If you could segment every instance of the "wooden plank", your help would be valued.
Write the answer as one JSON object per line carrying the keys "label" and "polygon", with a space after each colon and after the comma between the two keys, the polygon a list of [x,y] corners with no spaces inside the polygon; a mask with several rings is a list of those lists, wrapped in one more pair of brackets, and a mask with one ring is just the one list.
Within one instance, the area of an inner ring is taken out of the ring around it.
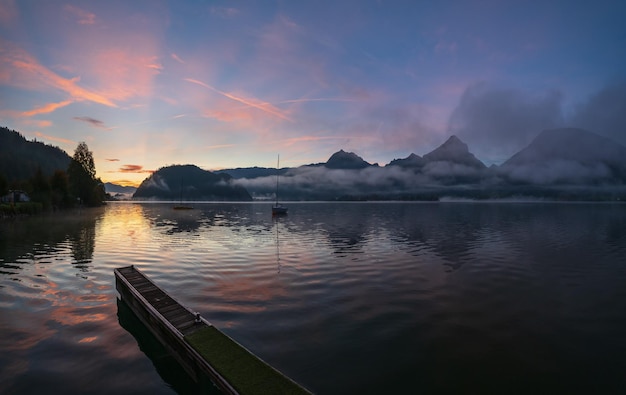
{"label": "wooden plank", "polygon": [[173,323],[183,317],[187,318],[190,317],[194,317],[187,310],[181,309],[177,309],[179,310],[173,311],[171,312],[166,315],[164,315],[165,318],[172,323]]}
{"label": "wooden plank", "polygon": [[177,310],[180,308],[180,305],[179,305],[175,303],[157,309],[162,315],[167,316],[167,313]]}

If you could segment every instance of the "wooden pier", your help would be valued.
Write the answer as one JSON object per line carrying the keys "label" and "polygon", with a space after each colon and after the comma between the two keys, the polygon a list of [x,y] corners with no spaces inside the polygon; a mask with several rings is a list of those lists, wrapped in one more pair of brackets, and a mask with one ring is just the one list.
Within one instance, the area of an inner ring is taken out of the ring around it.
{"label": "wooden pier", "polygon": [[194,380],[199,381],[206,376],[226,394],[309,394],[311,393],[263,361],[194,312],[178,302],[155,284],[133,265],[114,270],[116,281],[116,286],[121,298],[182,366]]}

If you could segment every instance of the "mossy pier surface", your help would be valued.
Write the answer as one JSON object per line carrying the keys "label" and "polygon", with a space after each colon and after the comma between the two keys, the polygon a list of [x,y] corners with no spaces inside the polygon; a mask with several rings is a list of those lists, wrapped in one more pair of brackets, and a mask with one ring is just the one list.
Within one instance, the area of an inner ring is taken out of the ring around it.
{"label": "mossy pier surface", "polygon": [[309,394],[310,392],[272,367],[191,310],[181,304],[161,289],[134,266],[115,269],[116,287],[122,299],[181,365],[194,380],[203,382],[203,377],[207,377],[226,394]]}
{"label": "mossy pier surface", "polygon": [[239,394],[309,394],[309,392],[260,359],[213,326],[207,326],[185,337],[186,341],[229,382],[233,385]]}

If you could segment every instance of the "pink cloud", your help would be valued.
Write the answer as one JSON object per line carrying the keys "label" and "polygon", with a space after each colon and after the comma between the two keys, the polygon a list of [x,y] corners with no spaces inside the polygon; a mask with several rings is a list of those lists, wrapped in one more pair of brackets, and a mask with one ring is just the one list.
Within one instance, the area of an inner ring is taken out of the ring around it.
{"label": "pink cloud", "polygon": [[63,91],[76,101],[89,101],[111,107],[116,107],[116,104],[106,96],[100,93],[81,87],[78,83],[81,78],[75,77],[70,79],[62,77],[41,64],[32,56],[25,51],[12,45],[5,41],[0,39],[0,69],[5,71],[0,74],[0,83],[27,89],[39,91],[49,88]]}
{"label": "pink cloud", "polygon": [[64,9],[77,19],[77,23],[83,25],[91,25],[95,23],[95,14],[81,9],[72,5],[66,4]]}
{"label": "pink cloud", "polygon": [[[293,121],[288,116],[286,112],[278,108],[267,102],[254,98],[249,98],[222,91],[212,86],[197,80],[189,78],[185,78],[186,81],[199,85],[232,100],[253,108],[255,108],[273,116],[284,120]],[[219,111],[215,111],[217,114]]]}
{"label": "pink cloud", "polygon": [[109,98],[120,101],[125,101],[135,97],[146,97],[151,95],[153,78],[160,73],[162,67],[158,61],[157,57],[146,53],[138,53],[129,49],[121,48],[108,48],[98,52],[93,56],[83,60],[89,77],[94,81],[96,86],[100,86],[103,93]]}
{"label": "pink cloud", "polygon": [[182,64],[185,64],[185,60],[184,62],[177,54],[173,53],[171,55],[172,59],[173,59]]}

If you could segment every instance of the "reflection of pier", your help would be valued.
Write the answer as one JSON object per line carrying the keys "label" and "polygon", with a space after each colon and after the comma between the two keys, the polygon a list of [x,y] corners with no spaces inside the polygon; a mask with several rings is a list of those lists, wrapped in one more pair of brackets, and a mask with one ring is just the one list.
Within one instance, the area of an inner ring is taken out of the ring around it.
{"label": "reflection of pier", "polygon": [[279,393],[308,394],[306,390],[264,362],[195,313],[179,303],[158,287],[134,266],[115,269],[116,287],[121,297],[144,324],[151,331],[182,366],[193,379],[199,381],[208,376],[226,394]]}
{"label": "reflection of pier", "polygon": [[211,394],[218,395],[223,393],[208,380],[204,382],[194,382],[181,365],[164,346],[133,312],[125,302],[118,299],[117,304],[118,309],[117,313],[119,324],[134,337],[141,351],[149,358],[157,372],[163,380],[179,394],[203,394],[207,395]]}

